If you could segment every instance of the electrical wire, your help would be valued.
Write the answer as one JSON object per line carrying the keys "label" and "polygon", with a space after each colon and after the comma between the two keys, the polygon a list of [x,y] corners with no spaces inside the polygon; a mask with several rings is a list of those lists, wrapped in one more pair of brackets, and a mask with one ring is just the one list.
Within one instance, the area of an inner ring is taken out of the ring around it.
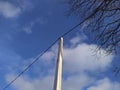
{"label": "electrical wire", "polygon": [[66,32],[63,34],[57,39],[45,50],[37,57],[35,58],[31,64],[30,64],[21,72],[11,81],[2,89],[5,90],[13,83],[26,71],[36,62],[38,61],[40,57],[44,55],[54,44],[58,41],[60,37],[64,37],[70,33],[74,30],[76,29],[74,28],[76,28],[82,24],[83,23],[85,22],[83,21],[77,24],[77,25],[70,29]]}
{"label": "electrical wire", "polygon": [[84,20],[73,27],[63,34],[62,33],[61,37],[64,37],[70,33],[74,30],[79,26],[85,22],[85,20],[88,20],[86,19]]}
{"label": "electrical wire", "polygon": [[[82,24],[87,20],[93,15],[95,14],[93,13],[91,14],[81,22],[76,25],[63,34],[57,39],[45,50],[37,57],[33,60],[33,62],[29,65],[20,73],[9,83],[3,88],[3,90],[7,90],[5,89],[7,88],[14,82],[26,71],[36,62],[40,59],[39,58],[47,52],[59,39],[60,37],[64,37],[70,33],[74,30],[76,29],[74,28],[76,28]],[[96,8],[95,12],[99,7],[104,3],[101,3],[98,7],[98,8]]]}
{"label": "electrical wire", "polygon": [[10,83],[6,85],[3,89],[3,90],[7,90],[5,89],[7,88],[14,82],[26,71],[36,62],[38,61],[40,57],[44,55],[55,43],[59,40],[59,38],[57,39],[45,50],[33,60],[34,61],[30,64],[21,72],[10,82],[8,82]]}

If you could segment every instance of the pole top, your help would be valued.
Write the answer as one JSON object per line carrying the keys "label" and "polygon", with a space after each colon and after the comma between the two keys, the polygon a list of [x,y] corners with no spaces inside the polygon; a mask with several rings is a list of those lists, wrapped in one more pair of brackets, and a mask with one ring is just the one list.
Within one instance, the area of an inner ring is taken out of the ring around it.
{"label": "pole top", "polygon": [[59,39],[63,41],[63,37],[59,37],[61,38]]}

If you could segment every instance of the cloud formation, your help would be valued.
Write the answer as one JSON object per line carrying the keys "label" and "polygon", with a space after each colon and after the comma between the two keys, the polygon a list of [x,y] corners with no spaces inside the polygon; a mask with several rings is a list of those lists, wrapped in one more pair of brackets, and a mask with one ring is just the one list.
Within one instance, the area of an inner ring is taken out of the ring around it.
{"label": "cloud formation", "polygon": [[[80,43],[79,45],[79,40],[77,36],[77,43],[75,38],[71,40],[75,40],[76,43],[71,43],[70,47],[71,48],[65,47],[64,46],[64,51],[63,56],[64,60],[63,61],[63,77],[62,86],[62,90],[111,90],[116,89],[114,90],[119,90],[120,83],[119,82],[110,80],[107,76],[100,79],[96,77],[89,75],[90,74],[85,72],[87,71],[93,73],[100,70],[103,71],[107,70],[108,68],[111,64],[113,59],[113,55],[111,55],[105,56],[105,50],[103,49],[100,50],[97,56],[100,59],[96,59],[96,58],[93,54],[93,50],[97,48],[97,45],[92,44]],[[51,50],[46,53],[41,59],[42,61],[42,65],[35,66],[35,67],[44,68],[40,73],[41,74],[45,72],[46,74],[46,75],[41,77],[41,76],[34,78],[32,78],[28,75],[27,74],[17,80],[16,81],[12,86],[15,90],[39,90],[37,89],[46,90],[53,90],[54,73],[53,68],[50,68],[51,65],[53,65],[53,60],[56,56],[57,55],[56,51],[56,46],[54,46]],[[15,76],[14,74],[7,74],[6,77],[7,82],[11,81]],[[73,45],[71,44],[76,44],[75,47],[71,47]]]}
{"label": "cloud formation", "polygon": [[[120,83],[115,81],[111,81],[109,78],[105,78],[97,80],[94,79],[94,78],[84,74],[82,75],[74,75],[69,77],[68,79],[64,80],[63,79],[62,86],[62,90],[119,90],[120,86]],[[12,88],[13,86],[14,90],[36,90],[40,89],[45,90],[53,90],[53,85],[54,77],[49,75],[50,76],[43,77],[45,78],[40,78],[32,79],[27,76],[19,77],[21,78],[17,79],[15,83],[13,83]],[[15,75],[10,74],[6,76],[6,79],[8,82],[15,78]]]}
{"label": "cloud formation", "polygon": [[112,55],[106,56],[105,55],[104,51],[105,53],[105,51],[101,49],[101,55],[100,53],[97,57],[100,59],[96,59],[95,54],[94,56],[93,50],[94,50],[98,47],[95,45],[90,44],[92,45],[90,45],[83,43],[79,45],[74,48],[64,48],[64,56],[63,54],[64,58],[64,62],[65,70],[69,72],[77,72],[88,71],[103,70],[104,70],[111,64],[113,56]]}
{"label": "cloud formation", "polygon": [[47,23],[47,19],[44,18],[46,17],[42,17],[38,18],[30,22],[28,25],[24,26],[22,30],[27,34],[32,34],[33,30],[33,29],[36,24],[43,25]]}
{"label": "cloud formation", "polygon": [[11,18],[16,17],[21,13],[21,9],[18,7],[9,2],[5,1],[0,1],[0,15],[4,16],[6,18]]}
{"label": "cloud formation", "polygon": [[85,87],[89,85],[94,82],[94,78],[93,78],[89,76],[84,74],[80,74],[80,76],[78,73],[77,75],[73,75],[69,77],[65,80],[63,80],[63,90],[84,90],[84,86]]}
{"label": "cloud formation", "polygon": [[94,82],[94,85],[88,88],[87,90],[119,90],[120,88],[120,83],[112,81],[107,78],[103,78],[105,79],[98,80],[95,84]]}
{"label": "cloud formation", "polygon": [[24,27],[23,30],[25,32],[28,34],[32,34],[32,27],[30,26],[26,27]]}
{"label": "cloud formation", "polygon": [[[53,86],[53,84],[52,84],[54,79],[53,76],[48,76],[41,79],[42,78],[32,79],[26,76],[23,77],[19,77],[21,78],[17,79],[15,83],[13,83],[13,88],[16,90],[40,90],[38,89],[45,90],[52,90]],[[6,76],[6,79],[8,82],[14,79],[16,76],[12,74],[10,74]]]}

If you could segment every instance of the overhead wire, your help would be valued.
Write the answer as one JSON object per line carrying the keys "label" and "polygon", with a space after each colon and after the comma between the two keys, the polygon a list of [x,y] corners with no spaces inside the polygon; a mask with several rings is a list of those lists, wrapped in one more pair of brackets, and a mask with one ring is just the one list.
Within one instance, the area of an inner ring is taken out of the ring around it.
{"label": "overhead wire", "polygon": [[2,89],[5,90],[12,84],[25,72],[36,62],[38,61],[40,57],[44,55],[55,43],[61,38],[59,37],[64,37],[71,32],[80,25],[85,21],[83,21],[79,23],[73,27],[63,34],[56,39],[52,44],[39,55],[34,59],[32,63],[31,63],[21,72],[11,81]]}
{"label": "overhead wire", "polygon": [[[5,89],[7,88],[14,82],[26,71],[36,62],[40,59],[39,58],[47,52],[59,39],[60,37],[64,37],[70,33],[74,30],[79,26],[89,19],[94,13],[91,14],[86,18],[82,21],[70,29],[66,32],[64,33],[59,37],[46,49],[37,57],[35,58],[31,64],[30,64],[21,72],[10,82],[3,88],[3,90],[7,90]],[[97,9],[96,7],[96,10],[103,4],[102,2]]]}
{"label": "overhead wire", "polygon": [[59,40],[59,38],[57,39],[45,50],[32,61],[32,63],[31,63],[21,72],[11,81],[10,80],[9,84],[7,84],[3,89],[3,90],[7,90],[5,89],[7,88],[14,82],[26,71],[36,62],[38,61],[40,57],[44,55],[55,43]]}

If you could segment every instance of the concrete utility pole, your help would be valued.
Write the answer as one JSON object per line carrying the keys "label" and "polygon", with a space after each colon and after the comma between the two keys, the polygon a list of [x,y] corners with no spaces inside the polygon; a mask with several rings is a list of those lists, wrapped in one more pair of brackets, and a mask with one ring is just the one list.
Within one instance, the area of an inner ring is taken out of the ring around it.
{"label": "concrete utility pole", "polygon": [[62,58],[63,44],[63,38],[61,36],[59,43],[58,55],[57,62],[55,75],[54,86],[54,90],[61,90],[62,78]]}

